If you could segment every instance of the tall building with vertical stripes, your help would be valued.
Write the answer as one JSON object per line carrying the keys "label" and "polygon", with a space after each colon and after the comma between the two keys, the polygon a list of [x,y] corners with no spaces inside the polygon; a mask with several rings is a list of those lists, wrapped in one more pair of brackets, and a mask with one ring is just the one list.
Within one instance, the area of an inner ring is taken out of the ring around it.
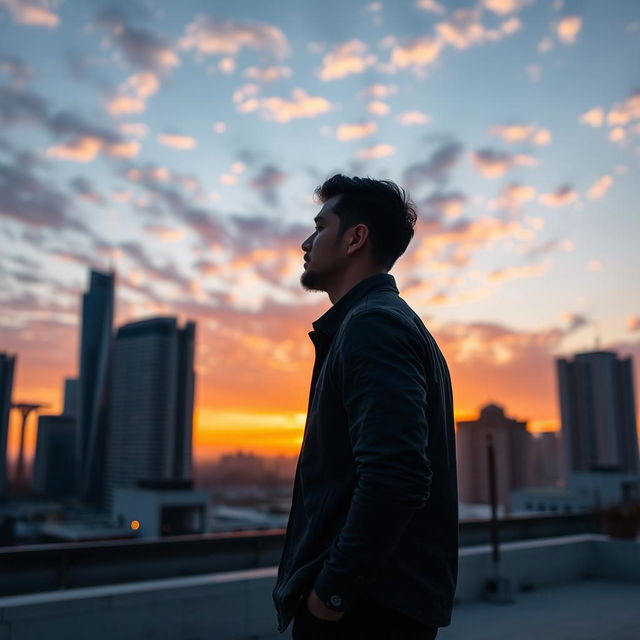
{"label": "tall building with vertical stripes", "polygon": [[16,356],[5,353],[0,353],[0,497],[7,495],[8,483],[8,462],[7,453],[9,422],[12,400],[12,394],[14,373]]}
{"label": "tall building with vertical stripes", "polygon": [[114,272],[104,273],[92,270],[90,274],[89,290],[83,295],[81,327],[79,376],[77,386],[77,399],[78,425],[76,449],[77,469],[77,488],[79,497],[89,504],[102,505],[104,498],[104,488],[108,418],[107,414],[110,365],[113,337],[114,293]]}
{"label": "tall building with vertical stripes", "polygon": [[112,504],[114,487],[135,487],[139,481],[170,480],[190,480],[192,473],[192,423],[194,400],[194,356],[195,324],[189,321],[180,329],[176,317],[157,317],[128,324],[119,328],[115,339],[112,381],[110,399],[106,507]]}
{"label": "tall building with vertical stripes", "polygon": [[565,469],[567,475],[572,473],[602,470],[615,470],[623,472],[638,473],[638,439],[636,427],[636,415],[631,358],[619,358],[616,353],[607,350],[576,354],[573,360],[563,358],[557,359],[557,364]]}

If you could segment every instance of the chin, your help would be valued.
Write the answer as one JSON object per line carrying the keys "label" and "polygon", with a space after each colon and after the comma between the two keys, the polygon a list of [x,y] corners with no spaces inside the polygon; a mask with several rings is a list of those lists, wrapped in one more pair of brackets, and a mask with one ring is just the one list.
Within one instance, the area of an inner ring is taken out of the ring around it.
{"label": "chin", "polygon": [[320,283],[319,279],[316,273],[308,269],[303,272],[300,278],[301,285],[307,290],[312,291],[322,291],[324,290]]}

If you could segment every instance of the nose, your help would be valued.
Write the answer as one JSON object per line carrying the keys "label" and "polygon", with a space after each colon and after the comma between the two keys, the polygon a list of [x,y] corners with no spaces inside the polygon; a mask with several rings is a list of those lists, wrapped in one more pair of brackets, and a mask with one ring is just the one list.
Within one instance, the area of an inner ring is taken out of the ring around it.
{"label": "nose", "polygon": [[308,252],[311,248],[311,242],[315,234],[316,233],[314,233],[304,240],[302,244],[301,243],[301,247],[304,252]]}

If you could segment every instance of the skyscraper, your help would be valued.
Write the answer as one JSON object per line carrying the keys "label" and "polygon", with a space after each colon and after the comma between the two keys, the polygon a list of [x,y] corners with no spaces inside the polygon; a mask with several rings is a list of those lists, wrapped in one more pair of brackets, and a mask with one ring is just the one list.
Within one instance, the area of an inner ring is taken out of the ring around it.
{"label": "skyscraper", "polygon": [[526,428],[526,423],[505,416],[503,407],[491,403],[482,408],[478,419],[473,421],[462,421],[457,423],[458,480],[459,498],[461,502],[472,504],[488,504],[490,500],[487,453],[487,436],[491,434],[495,449],[497,492],[498,503],[506,508],[510,507],[510,492],[525,487],[529,478],[528,462],[529,458],[530,436]]}
{"label": "skyscraper", "polygon": [[8,472],[7,445],[8,441],[9,419],[12,402],[12,396],[13,380],[16,356],[5,353],[0,353],[0,496],[6,495],[7,491]]}
{"label": "skyscraper", "polygon": [[632,363],[631,357],[620,359],[615,352],[599,351],[577,354],[573,361],[559,357],[557,363],[563,442],[566,472],[571,473],[606,469],[638,473],[638,442],[636,426]]}
{"label": "skyscraper", "polygon": [[187,322],[184,328],[178,328],[176,317],[157,317],[120,326],[115,341],[112,383],[110,398],[107,482],[106,504],[111,505],[114,487],[135,487],[139,480],[190,480],[192,471],[192,422],[194,395],[194,373],[193,369],[195,326],[194,322]]}
{"label": "skyscraper", "polygon": [[76,469],[76,461],[75,452],[77,429],[76,405],[77,401],[77,380],[67,378],[64,382],[64,389],[63,410],[61,415],[39,415],[36,445],[31,484],[33,490],[36,495],[57,499],[69,498],[75,493]]}
{"label": "skyscraper", "polygon": [[91,270],[89,289],[83,296],[82,305],[82,321],[80,347],[80,358],[77,405],[78,409],[77,455],[77,484],[79,497],[88,503],[101,505],[104,497],[104,489],[108,391],[110,360],[113,338],[114,288],[114,273],[106,274]]}

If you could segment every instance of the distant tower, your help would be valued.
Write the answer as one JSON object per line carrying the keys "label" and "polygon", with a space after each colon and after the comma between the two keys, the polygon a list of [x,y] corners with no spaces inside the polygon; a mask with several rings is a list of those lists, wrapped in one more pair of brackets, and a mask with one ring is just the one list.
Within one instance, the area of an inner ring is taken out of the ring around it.
{"label": "distant tower", "polygon": [[482,408],[478,420],[457,422],[458,484],[460,501],[472,504],[488,504],[490,499],[489,490],[486,443],[488,434],[492,435],[495,453],[498,503],[509,509],[509,492],[526,487],[529,476],[528,466],[529,460],[530,436],[526,428],[526,423],[509,418],[505,416],[503,407],[493,404],[489,404]]}
{"label": "distant tower", "polygon": [[111,505],[114,487],[135,487],[138,480],[190,480],[192,471],[192,423],[194,396],[194,355],[195,323],[187,322],[184,328],[178,328],[176,317],[157,317],[124,325],[118,330],[115,342],[110,407],[106,504]]}
{"label": "distant tower", "polygon": [[66,379],[64,383],[64,407],[61,415],[39,415],[37,436],[32,477],[32,490],[36,495],[57,499],[71,498],[75,492],[76,466],[75,450],[76,442],[77,419],[76,415],[77,383],[76,379]]}
{"label": "distant tower", "polygon": [[0,353],[0,498],[7,494],[8,471],[7,464],[7,447],[8,441],[9,419],[12,403],[12,391],[16,356],[5,353]]}
{"label": "distant tower", "polygon": [[89,289],[83,296],[79,376],[77,388],[78,429],[77,434],[77,485],[79,497],[87,503],[101,505],[104,497],[105,462],[107,438],[107,399],[110,360],[113,338],[114,290],[114,273],[106,274],[91,270]]}
{"label": "distant tower", "polygon": [[557,365],[563,441],[566,471],[570,473],[603,469],[615,469],[623,472],[638,473],[638,442],[636,425],[632,362],[630,357],[621,359],[614,352],[596,351],[576,355],[573,361],[563,358],[557,359]]}

